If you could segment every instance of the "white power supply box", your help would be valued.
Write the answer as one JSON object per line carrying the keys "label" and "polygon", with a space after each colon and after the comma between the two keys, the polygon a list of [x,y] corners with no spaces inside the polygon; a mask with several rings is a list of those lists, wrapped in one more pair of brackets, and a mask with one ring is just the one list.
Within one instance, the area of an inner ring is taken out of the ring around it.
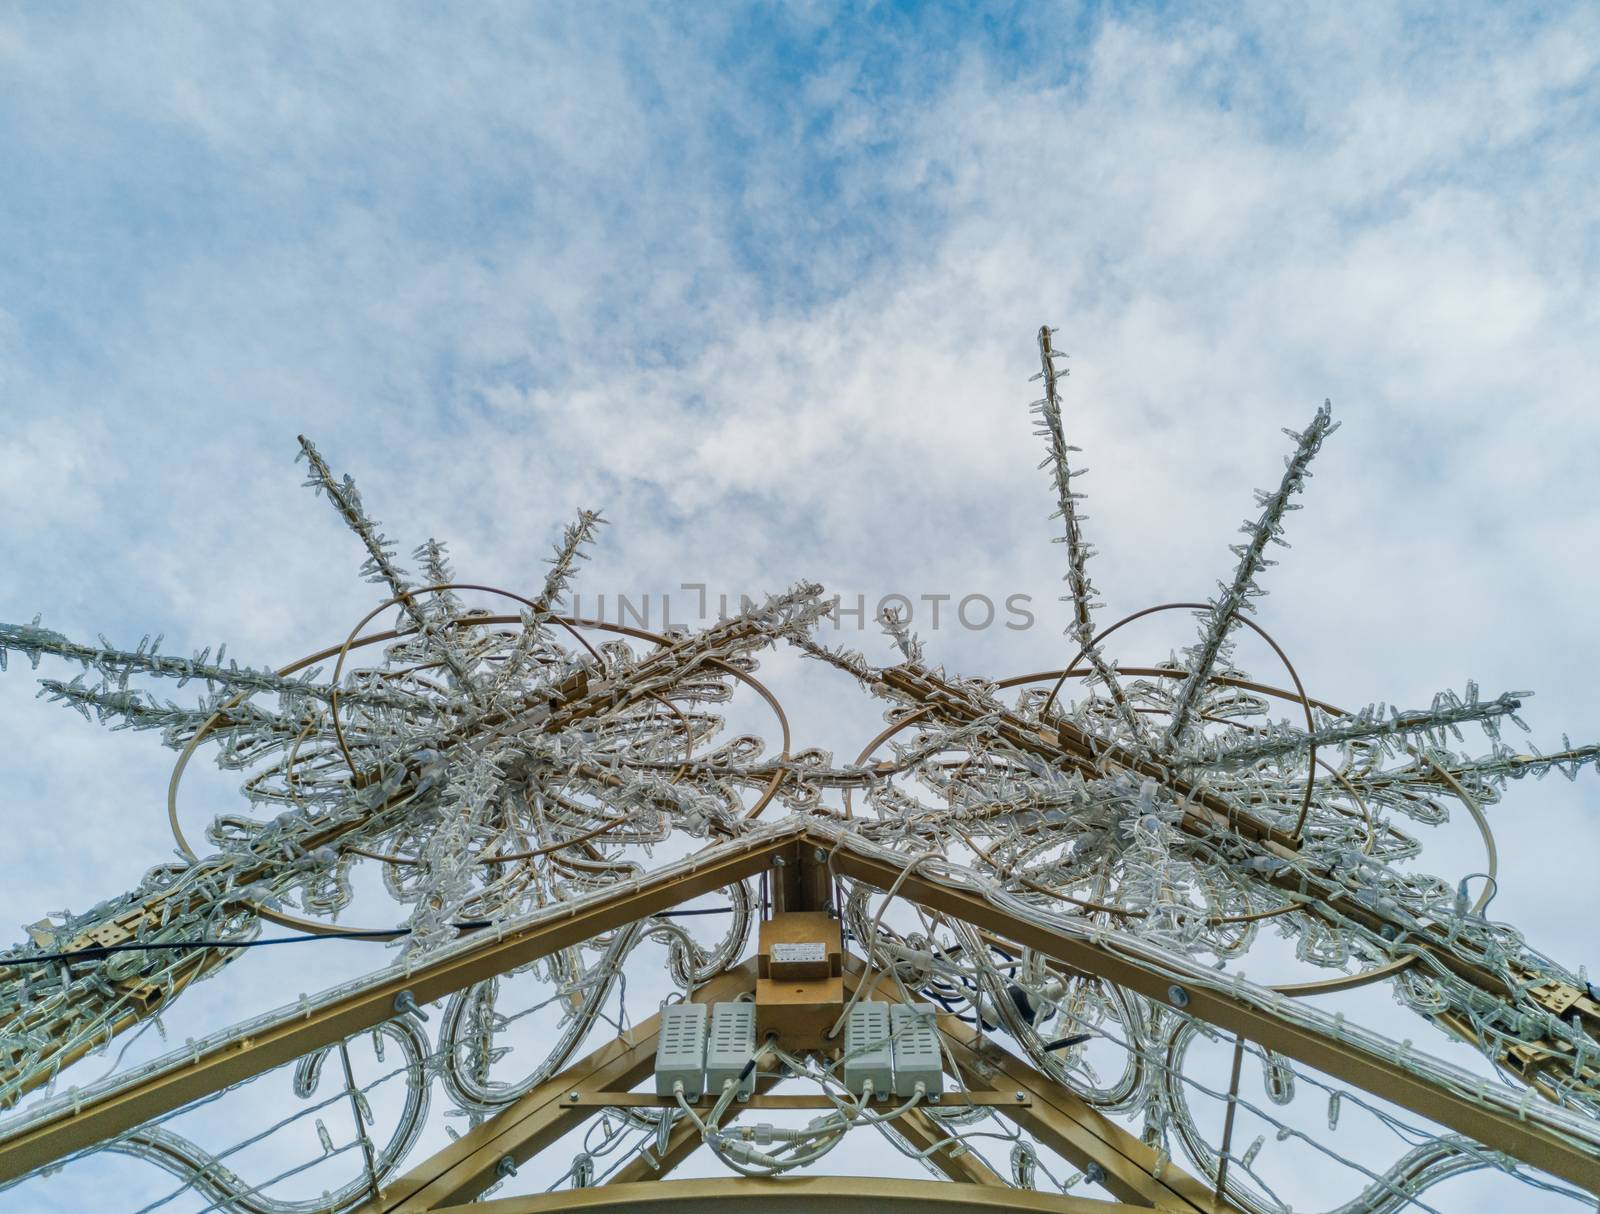
{"label": "white power supply box", "polygon": [[867,1080],[872,1080],[874,1098],[884,1098],[893,1091],[890,1005],[883,1003],[861,1002],[850,1009],[845,1027],[844,1080],[846,1086],[853,1095],[859,1097]]}
{"label": "white power supply box", "polygon": [[687,1099],[697,1099],[704,1090],[707,1026],[707,1005],[694,1003],[669,1004],[662,1009],[655,1064],[656,1095],[672,1096],[675,1082],[682,1080]]}
{"label": "white power supply box", "polygon": [[895,1082],[894,1093],[900,1097],[910,1098],[918,1082],[922,1082],[929,1097],[941,1092],[944,1073],[937,1024],[937,1010],[932,1004],[891,1004]]}
{"label": "white power supply box", "polygon": [[756,1008],[754,1003],[738,1002],[723,1002],[712,1005],[709,1039],[706,1055],[706,1090],[713,1096],[719,1096],[727,1079],[739,1082],[738,1095],[747,1097],[753,1093],[755,1085],[754,1069],[741,1080],[741,1073],[755,1054]]}

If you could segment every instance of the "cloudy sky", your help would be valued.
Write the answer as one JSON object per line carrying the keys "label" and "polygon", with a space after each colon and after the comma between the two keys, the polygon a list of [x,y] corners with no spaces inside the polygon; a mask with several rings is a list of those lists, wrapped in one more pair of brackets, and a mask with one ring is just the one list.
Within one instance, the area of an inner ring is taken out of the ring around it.
{"label": "cloudy sky", "polygon": [[[1026,411],[1041,322],[1071,355],[1067,429],[1084,454],[1096,577],[1111,614],[1210,593],[1255,486],[1276,484],[1287,439],[1327,397],[1343,427],[1326,445],[1260,615],[1321,699],[1421,706],[1441,687],[1536,690],[1526,714],[1541,745],[1600,737],[1594,692],[1600,435],[1600,14],[1591,6],[940,6],[256,6],[11,6],[0,17],[0,615],[126,643],[160,631],[175,652],[226,641],[241,661],[277,665],[339,638],[372,603],[353,544],[292,463],[297,433],[310,434],[405,547],[438,534],[474,581],[536,586],[556,530],[582,505],[612,520],[582,589],[695,606],[688,582],[737,598],[813,578],[844,595],[1029,595],[1033,628],[917,624],[933,655],[962,670],[1006,675],[1064,660],[1050,493]],[[34,697],[25,662],[0,679],[6,836],[0,922],[16,924],[126,888],[170,850],[162,808],[169,760],[150,735],[108,734]],[[1505,881],[1493,909],[1567,964],[1598,968],[1595,780],[1516,786],[1495,814]],[[802,690],[794,712],[822,744],[848,750],[874,711],[834,712]],[[1175,615],[1129,633],[1123,660],[1165,656],[1190,626]],[[1467,872],[1474,855],[1446,838],[1437,870]],[[1455,1209],[1498,1190],[1462,1182]],[[842,638],[888,656],[871,630]]]}

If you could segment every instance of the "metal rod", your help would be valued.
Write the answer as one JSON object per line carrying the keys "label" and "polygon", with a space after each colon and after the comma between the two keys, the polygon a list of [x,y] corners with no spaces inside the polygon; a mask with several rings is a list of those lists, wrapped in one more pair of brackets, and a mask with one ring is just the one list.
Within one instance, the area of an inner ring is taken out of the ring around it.
{"label": "metal rod", "polygon": [[1215,1203],[1220,1204],[1224,1200],[1227,1170],[1234,1126],[1244,1047],[1244,1037],[1236,1035],[1222,1141],[1220,1151],[1215,1192]]}

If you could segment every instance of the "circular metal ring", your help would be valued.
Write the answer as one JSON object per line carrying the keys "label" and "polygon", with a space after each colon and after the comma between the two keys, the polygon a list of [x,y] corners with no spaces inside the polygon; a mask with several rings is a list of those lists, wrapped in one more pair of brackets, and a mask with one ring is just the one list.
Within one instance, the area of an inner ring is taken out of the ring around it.
{"label": "circular metal ring", "polygon": [[[196,863],[200,859],[186,838],[179,821],[177,799],[184,772],[201,743],[212,733],[227,711],[249,698],[252,692],[240,692],[223,704],[206,720],[180,752],[169,781],[167,800],[169,825],[180,852]],[[349,651],[409,636],[412,630],[394,629],[360,638],[358,632],[381,612],[403,601],[395,596],[366,615],[341,645],[328,647],[278,669],[276,675],[285,678],[329,657],[337,657],[335,684]],[[671,638],[653,631],[553,614],[547,618],[569,632],[598,662],[601,656],[576,629],[591,627],[667,647],[673,644]],[[758,678],[721,659],[711,658],[706,662],[753,688],[770,707],[778,721],[782,737],[781,758],[789,758],[793,738],[788,718],[776,696]],[[290,929],[316,934],[343,933],[354,929],[272,910],[252,898],[242,902],[262,919]],[[446,583],[409,592],[413,595],[445,590],[470,590],[501,595],[536,609],[534,602],[512,592],[478,584]],[[747,820],[758,816],[776,795],[789,772],[781,767],[771,778],[753,807],[746,814]],[[523,623],[522,615],[490,615],[457,621],[457,625],[475,627]],[[330,698],[330,710],[342,753],[354,772],[338,722],[337,689]],[[382,854],[362,851],[363,857],[378,860]]]}

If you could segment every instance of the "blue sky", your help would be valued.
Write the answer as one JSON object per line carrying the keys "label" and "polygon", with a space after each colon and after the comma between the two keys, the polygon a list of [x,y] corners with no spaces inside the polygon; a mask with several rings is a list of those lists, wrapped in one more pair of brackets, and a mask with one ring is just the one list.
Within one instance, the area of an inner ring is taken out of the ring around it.
{"label": "blue sky", "polygon": [[[242,660],[274,664],[327,643],[370,606],[353,547],[292,465],[296,433],[308,432],[406,547],[437,533],[476,578],[524,586],[577,505],[603,507],[613,521],[584,589],[658,594],[687,580],[754,594],[813,577],[844,593],[1029,593],[1042,619],[1033,631],[938,631],[929,649],[959,668],[998,674],[1049,665],[1060,649],[1049,495],[1026,414],[1036,326],[1048,320],[1073,358],[1069,394],[1108,612],[1208,593],[1253,487],[1277,480],[1284,425],[1302,427],[1325,396],[1345,424],[1320,461],[1261,617],[1325,699],[1425,704],[1439,686],[1536,689],[1528,714],[1541,744],[1600,735],[1593,690],[1600,384],[1600,20],[1591,6],[726,5],[16,7],[0,15],[0,618],[126,641],[164,631],[173,650],[229,641]],[[44,703],[17,668],[0,679],[13,869],[0,893],[0,920],[20,922],[124,888],[168,850],[160,809],[167,761],[150,736],[106,735]],[[1498,812],[1508,880],[1496,908],[1574,966],[1592,949],[1592,857],[1600,847],[1592,782],[1517,788]],[[801,692],[799,713],[841,749],[872,714],[837,716]],[[1188,623],[1175,617],[1130,639],[1129,661],[1184,643]]]}

